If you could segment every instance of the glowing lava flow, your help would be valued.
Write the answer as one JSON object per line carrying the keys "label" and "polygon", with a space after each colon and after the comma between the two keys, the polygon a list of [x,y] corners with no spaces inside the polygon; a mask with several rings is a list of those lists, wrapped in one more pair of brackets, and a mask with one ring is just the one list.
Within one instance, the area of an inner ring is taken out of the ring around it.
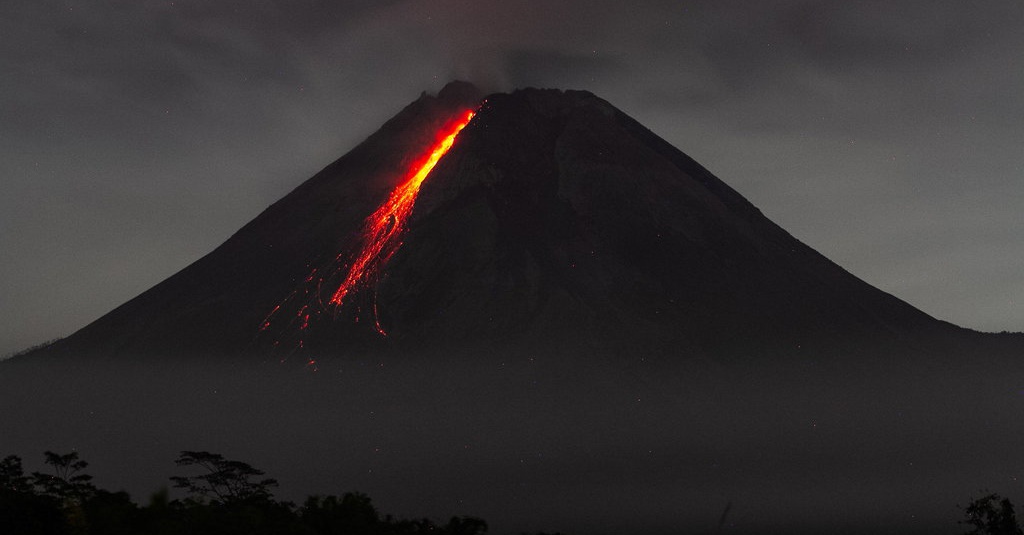
{"label": "glowing lava flow", "polygon": [[[474,116],[474,111],[467,111],[446,131],[440,136],[440,140],[433,146],[429,155],[424,162],[414,169],[411,177],[393,191],[385,203],[366,219],[364,226],[364,241],[351,265],[347,276],[330,298],[329,303],[340,307],[346,296],[362,282],[366,280],[392,257],[401,245],[399,238],[404,230],[423,182],[441,158],[446,154],[453,144],[456,137]],[[384,334],[379,325],[377,330]]]}
{"label": "glowing lava flow", "polygon": [[[467,110],[448,122],[436,138],[428,153],[411,168],[407,177],[364,222],[360,240],[352,252],[345,251],[334,257],[334,265],[314,267],[304,281],[303,286],[294,291],[272,310],[260,324],[259,332],[277,332],[273,342],[274,349],[292,345],[291,354],[306,349],[305,334],[312,329],[330,305],[337,311],[345,301],[346,297],[376,278],[381,269],[402,245],[402,234],[405,230],[421,185],[439,161],[453,145],[456,137],[474,117],[475,112]],[[340,279],[342,281],[326,302],[322,299],[320,286]],[[372,308],[375,329],[383,336],[388,335],[380,324],[375,297]],[[289,327],[296,327],[290,335],[284,331]],[[294,301],[298,301],[296,309],[288,310]],[[347,258],[352,259],[346,265],[339,264]],[[278,315],[284,316],[284,321],[276,320]],[[272,322],[278,326],[271,331]],[[347,267],[347,274],[340,278]],[[294,344],[281,344],[286,341]]]}

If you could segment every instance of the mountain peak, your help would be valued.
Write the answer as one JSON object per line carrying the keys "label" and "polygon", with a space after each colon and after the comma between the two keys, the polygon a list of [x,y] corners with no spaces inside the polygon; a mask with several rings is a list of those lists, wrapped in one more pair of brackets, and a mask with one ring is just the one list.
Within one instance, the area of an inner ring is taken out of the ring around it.
{"label": "mountain peak", "polygon": [[[458,81],[447,84],[437,95],[413,102],[357,147],[281,199],[209,255],[58,344],[51,351],[108,355],[199,353],[221,354],[264,353],[287,359],[389,349],[424,351],[500,343],[510,346],[564,345],[667,354],[721,355],[872,343],[901,343],[953,328],[860,281],[786,233],[712,173],[604,100],[588,92],[529,88],[484,97],[473,84]],[[434,159],[400,216],[389,205],[425,161]],[[373,267],[337,300],[342,281],[366,264]],[[364,265],[358,258],[364,249],[376,255]],[[389,245],[372,245],[383,232]],[[459,117],[473,120],[452,129]]]}
{"label": "mountain peak", "polygon": [[464,81],[456,80],[448,83],[438,92],[437,98],[443,101],[454,102],[478,101],[482,99],[483,95],[480,89],[470,82]]}

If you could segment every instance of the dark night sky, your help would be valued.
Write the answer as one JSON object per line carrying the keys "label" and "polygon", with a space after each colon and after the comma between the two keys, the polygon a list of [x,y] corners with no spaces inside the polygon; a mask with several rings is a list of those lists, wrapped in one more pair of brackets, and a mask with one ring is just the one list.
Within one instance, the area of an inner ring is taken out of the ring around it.
{"label": "dark night sky", "polygon": [[530,85],[591,90],[627,112],[716,173],[786,229],[855,274],[941,319],[981,330],[1024,330],[1024,216],[1024,31],[1024,4],[1018,0],[965,1],[560,1],[274,1],[12,0],[0,4],[0,251],[0,355],[73,331],[208,253],[262,209],[359,142],[423,90],[435,91],[452,78],[469,79],[492,91]]}

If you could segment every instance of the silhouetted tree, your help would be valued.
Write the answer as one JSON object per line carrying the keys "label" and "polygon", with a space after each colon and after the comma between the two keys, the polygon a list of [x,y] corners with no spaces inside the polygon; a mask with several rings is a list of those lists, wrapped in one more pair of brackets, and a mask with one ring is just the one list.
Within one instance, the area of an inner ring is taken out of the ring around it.
{"label": "silhouetted tree", "polygon": [[0,489],[12,492],[30,492],[32,488],[29,478],[24,475],[21,457],[14,455],[9,455],[0,462]]}
{"label": "silhouetted tree", "polygon": [[92,476],[81,472],[89,465],[86,461],[79,459],[78,452],[72,452],[62,455],[46,450],[44,464],[51,466],[54,473],[50,474],[36,472],[32,472],[32,480],[35,485],[43,494],[57,498],[67,502],[79,503],[91,496],[97,489],[91,484]]}
{"label": "silhouetted tree", "polygon": [[25,476],[20,456],[11,455],[0,461],[0,533],[7,535],[63,535],[69,532],[58,498],[36,494],[30,478]]}
{"label": "silhouetted tree", "polygon": [[963,508],[966,519],[959,523],[973,526],[972,530],[965,533],[965,535],[1022,535],[1021,527],[1017,523],[1013,506],[1009,499],[1000,497],[998,494],[992,493],[969,502],[968,506]]}
{"label": "silhouetted tree", "polygon": [[176,488],[184,488],[191,494],[223,504],[242,501],[261,500],[268,500],[273,497],[270,488],[277,486],[277,480],[269,478],[256,480],[252,479],[264,475],[263,471],[254,468],[247,463],[225,459],[222,455],[201,451],[182,451],[175,463],[180,466],[199,466],[206,472],[196,476],[175,476],[170,478]]}

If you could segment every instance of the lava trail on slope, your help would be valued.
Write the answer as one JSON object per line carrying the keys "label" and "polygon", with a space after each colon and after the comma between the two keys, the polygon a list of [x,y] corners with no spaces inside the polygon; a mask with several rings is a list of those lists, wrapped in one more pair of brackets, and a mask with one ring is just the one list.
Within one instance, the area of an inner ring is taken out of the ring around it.
{"label": "lava trail on slope", "polygon": [[[338,311],[346,302],[346,298],[359,291],[375,286],[389,260],[399,249],[419,192],[423,183],[437,164],[451,148],[460,132],[468,125],[475,115],[475,110],[464,110],[438,132],[429,150],[411,166],[406,178],[393,190],[385,201],[364,221],[357,244],[338,253],[330,265],[313,268],[300,287],[290,294],[267,315],[259,328],[260,332],[268,331],[273,325],[278,333],[299,333],[288,356],[305,347],[303,332],[309,331],[316,321],[325,316],[333,320],[338,317]],[[372,312],[374,329],[381,336],[388,335],[380,322],[375,299],[373,299]],[[272,343],[275,348],[281,347],[284,335],[280,334]],[[287,313],[296,301],[302,303],[293,313]],[[338,284],[325,301],[326,288],[331,288]]]}

